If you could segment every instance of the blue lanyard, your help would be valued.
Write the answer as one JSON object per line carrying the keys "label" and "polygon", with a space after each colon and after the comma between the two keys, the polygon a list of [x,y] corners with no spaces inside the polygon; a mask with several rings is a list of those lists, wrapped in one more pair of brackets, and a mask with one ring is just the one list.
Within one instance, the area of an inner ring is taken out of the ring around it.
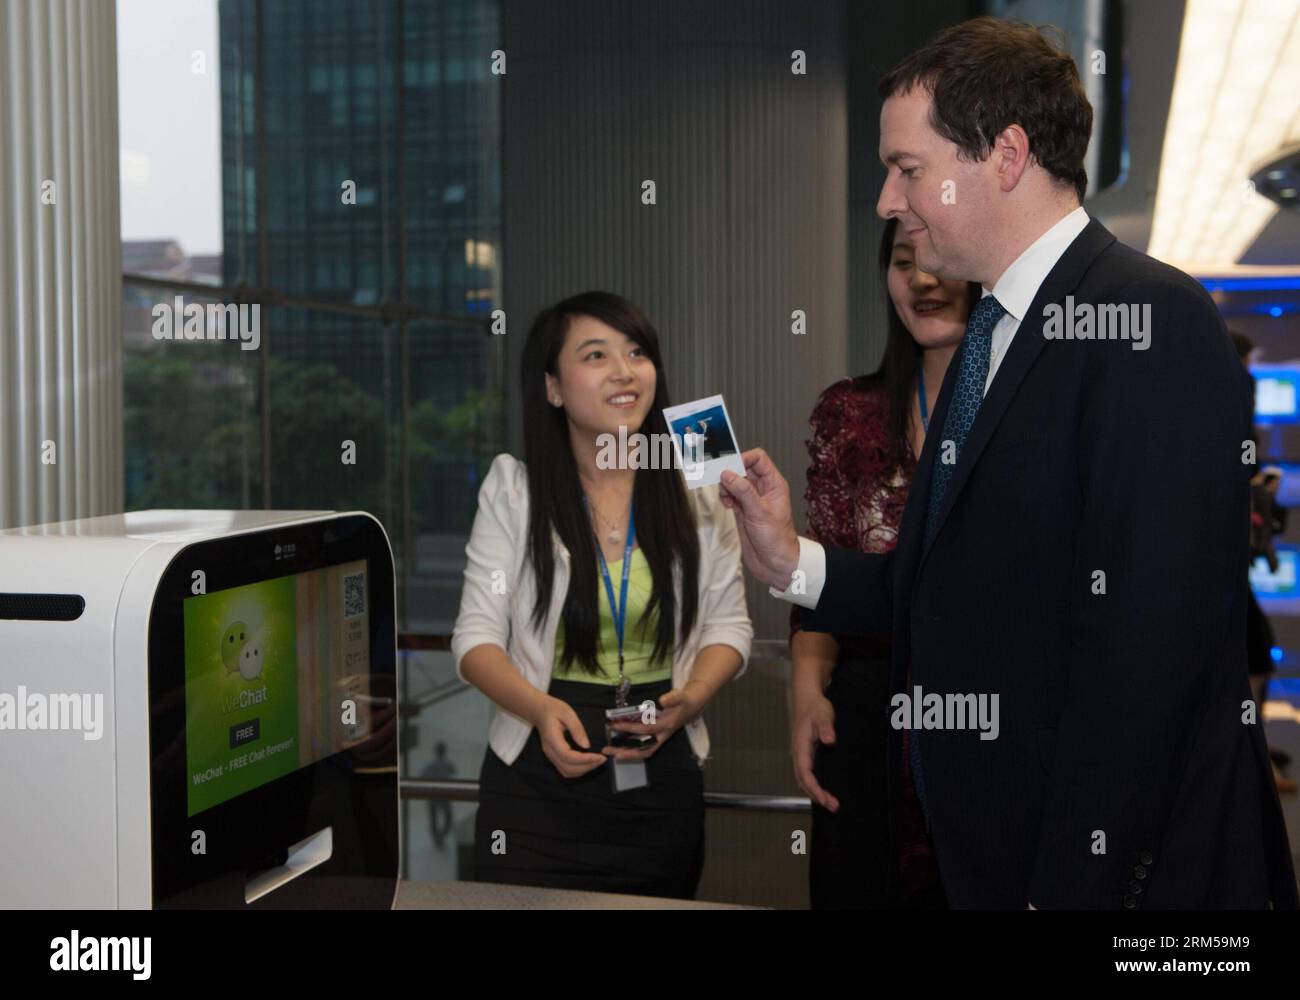
{"label": "blue lanyard", "polygon": [[[634,497],[630,505],[626,544],[623,562],[619,603],[615,604],[612,582],[603,553],[602,547],[598,538],[596,546],[605,588],[609,602],[617,636],[620,677],[623,672],[624,627],[627,609],[627,598],[632,548],[634,540]],[[584,493],[584,505],[590,506]]]}
{"label": "blue lanyard", "polygon": [[923,431],[928,432],[928,426],[929,418],[924,376],[923,367],[918,367],[918,374],[919,402],[921,420],[923,427]]}

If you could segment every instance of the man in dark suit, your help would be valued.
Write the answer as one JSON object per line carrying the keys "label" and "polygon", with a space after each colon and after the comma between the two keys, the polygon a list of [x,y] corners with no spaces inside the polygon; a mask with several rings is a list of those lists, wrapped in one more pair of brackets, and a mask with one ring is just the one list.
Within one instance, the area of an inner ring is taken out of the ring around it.
{"label": "man in dark suit", "polygon": [[[1215,305],[1193,279],[1122,244],[1080,208],[1092,114],[1072,60],[1030,26],[983,18],[950,28],[884,78],[880,152],[889,172],[877,207],[913,240],[919,268],[946,277],[979,281],[985,290],[937,400],[894,552],[881,556],[821,546],[795,534],[787,483],[761,449],[745,453],[746,477],[723,473],[724,502],[736,511],[746,566],[777,595],[801,605],[806,629],[893,637],[894,766],[906,725],[914,779],[951,905],[986,908],[1295,908],[1298,898],[1287,837],[1246,672],[1247,456],[1252,400]],[[970,708],[981,695],[995,707],[997,726],[976,727]]]}

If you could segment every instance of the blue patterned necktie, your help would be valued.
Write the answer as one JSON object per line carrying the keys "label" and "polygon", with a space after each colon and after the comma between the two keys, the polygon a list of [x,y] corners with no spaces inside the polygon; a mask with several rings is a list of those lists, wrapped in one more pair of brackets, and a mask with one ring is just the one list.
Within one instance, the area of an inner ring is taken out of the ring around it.
{"label": "blue patterned necktie", "polygon": [[[925,526],[925,545],[929,544],[937,527],[937,518],[953,474],[955,466],[983,398],[990,362],[992,331],[1006,311],[992,294],[980,299],[969,319],[960,354],[957,379],[944,422],[933,472]],[[954,442],[951,450],[945,446],[948,441]],[[944,462],[946,452],[953,462]]]}
{"label": "blue patterned necktie", "polygon": [[[983,398],[990,362],[992,331],[1006,311],[992,294],[981,297],[970,317],[960,352],[957,378],[944,422],[933,471],[925,525],[924,545],[928,546],[937,527],[938,518],[955,466]],[[928,822],[928,807],[924,793],[918,732],[912,729],[909,734],[909,758],[918,800]],[[952,462],[944,462],[945,451],[949,452]],[[951,449],[944,448],[947,441],[954,442]],[[908,692],[909,698],[916,696],[914,689]]]}

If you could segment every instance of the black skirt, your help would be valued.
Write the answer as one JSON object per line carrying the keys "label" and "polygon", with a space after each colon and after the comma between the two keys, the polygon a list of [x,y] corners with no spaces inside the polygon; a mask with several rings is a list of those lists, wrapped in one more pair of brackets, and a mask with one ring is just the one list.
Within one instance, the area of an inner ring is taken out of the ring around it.
{"label": "black skirt", "polygon": [[[544,754],[535,728],[514,764],[506,765],[489,746],[482,766],[475,836],[476,878],[481,881],[693,899],[702,870],[704,830],[703,775],[682,727],[646,761],[648,786],[615,793],[608,763],[576,779],[564,779]],[[614,707],[614,689],[607,685],[555,680],[548,693],[570,704],[581,720],[594,752],[605,746],[605,709]],[[672,688],[669,681],[632,686],[630,704],[657,698]]]}
{"label": "black skirt", "polygon": [[810,862],[810,902],[813,909],[947,908],[946,900],[936,872],[932,884],[904,885],[900,876],[903,829],[901,772],[889,770],[890,710],[890,645],[863,637],[840,637],[840,656],[824,694],[834,707],[836,743],[816,746],[812,768],[819,784],[839,799],[840,811],[832,813],[813,802]]}
{"label": "black skirt", "polygon": [[834,814],[813,802],[810,862],[810,902],[813,909],[870,909],[894,906],[897,889],[897,816],[888,775],[889,703],[890,694],[888,646],[842,640],[841,653],[824,694],[834,707],[835,744],[818,744],[814,752],[813,772],[820,785],[839,799],[840,810]]}

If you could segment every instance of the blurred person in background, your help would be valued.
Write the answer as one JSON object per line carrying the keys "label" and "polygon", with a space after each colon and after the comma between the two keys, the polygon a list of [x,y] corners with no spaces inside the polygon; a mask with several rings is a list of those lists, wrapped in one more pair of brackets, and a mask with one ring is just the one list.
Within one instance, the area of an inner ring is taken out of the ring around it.
{"label": "blurred person in background", "polygon": [[[792,695],[792,754],[797,781],[812,800],[813,819],[810,852],[810,897],[813,908],[944,907],[938,872],[903,752],[901,776],[890,773],[888,762],[890,636],[857,637],[802,630],[798,608],[791,613]],[[980,293],[978,285],[941,279],[918,268],[909,236],[891,219],[885,224],[878,261],[890,300],[886,349],[880,367],[871,374],[837,381],[823,392],[810,418],[806,537],[867,552],[886,552],[894,547],[909,487],[946,369],[962,338],[972,305]]]}
{"label": "blurred person in background", "polygon": [[[1272,573],[1278,570],[1278,562],[1273,543],[1274,537],[1285,531],[1286,509],[1275,501],[1282,477],[1282,470],[1275,465],[1258,469],[1258,462],[1248,465],[1251,474],[1250,545],[1250,563],[1263,558]],[[1270,622],[1260,606],[1252,588],[1249,592],[1247,611],[1247,661],[1252,697],[1257,706],[1261,725],[1269,683],[1276,669],[1273,653],[1275,638]],[[1282,771],[1290,762],[1290,756],[1271,747],[1269,751],[1274,781],[1280,793],[1295,794],[1299,786]],[[1252,339],[1239,332],[1229,331],[1239,358],[1247,372],[1258,351]],[[1252,436],[1258,457],[1258,437],[1252,426]]]}

